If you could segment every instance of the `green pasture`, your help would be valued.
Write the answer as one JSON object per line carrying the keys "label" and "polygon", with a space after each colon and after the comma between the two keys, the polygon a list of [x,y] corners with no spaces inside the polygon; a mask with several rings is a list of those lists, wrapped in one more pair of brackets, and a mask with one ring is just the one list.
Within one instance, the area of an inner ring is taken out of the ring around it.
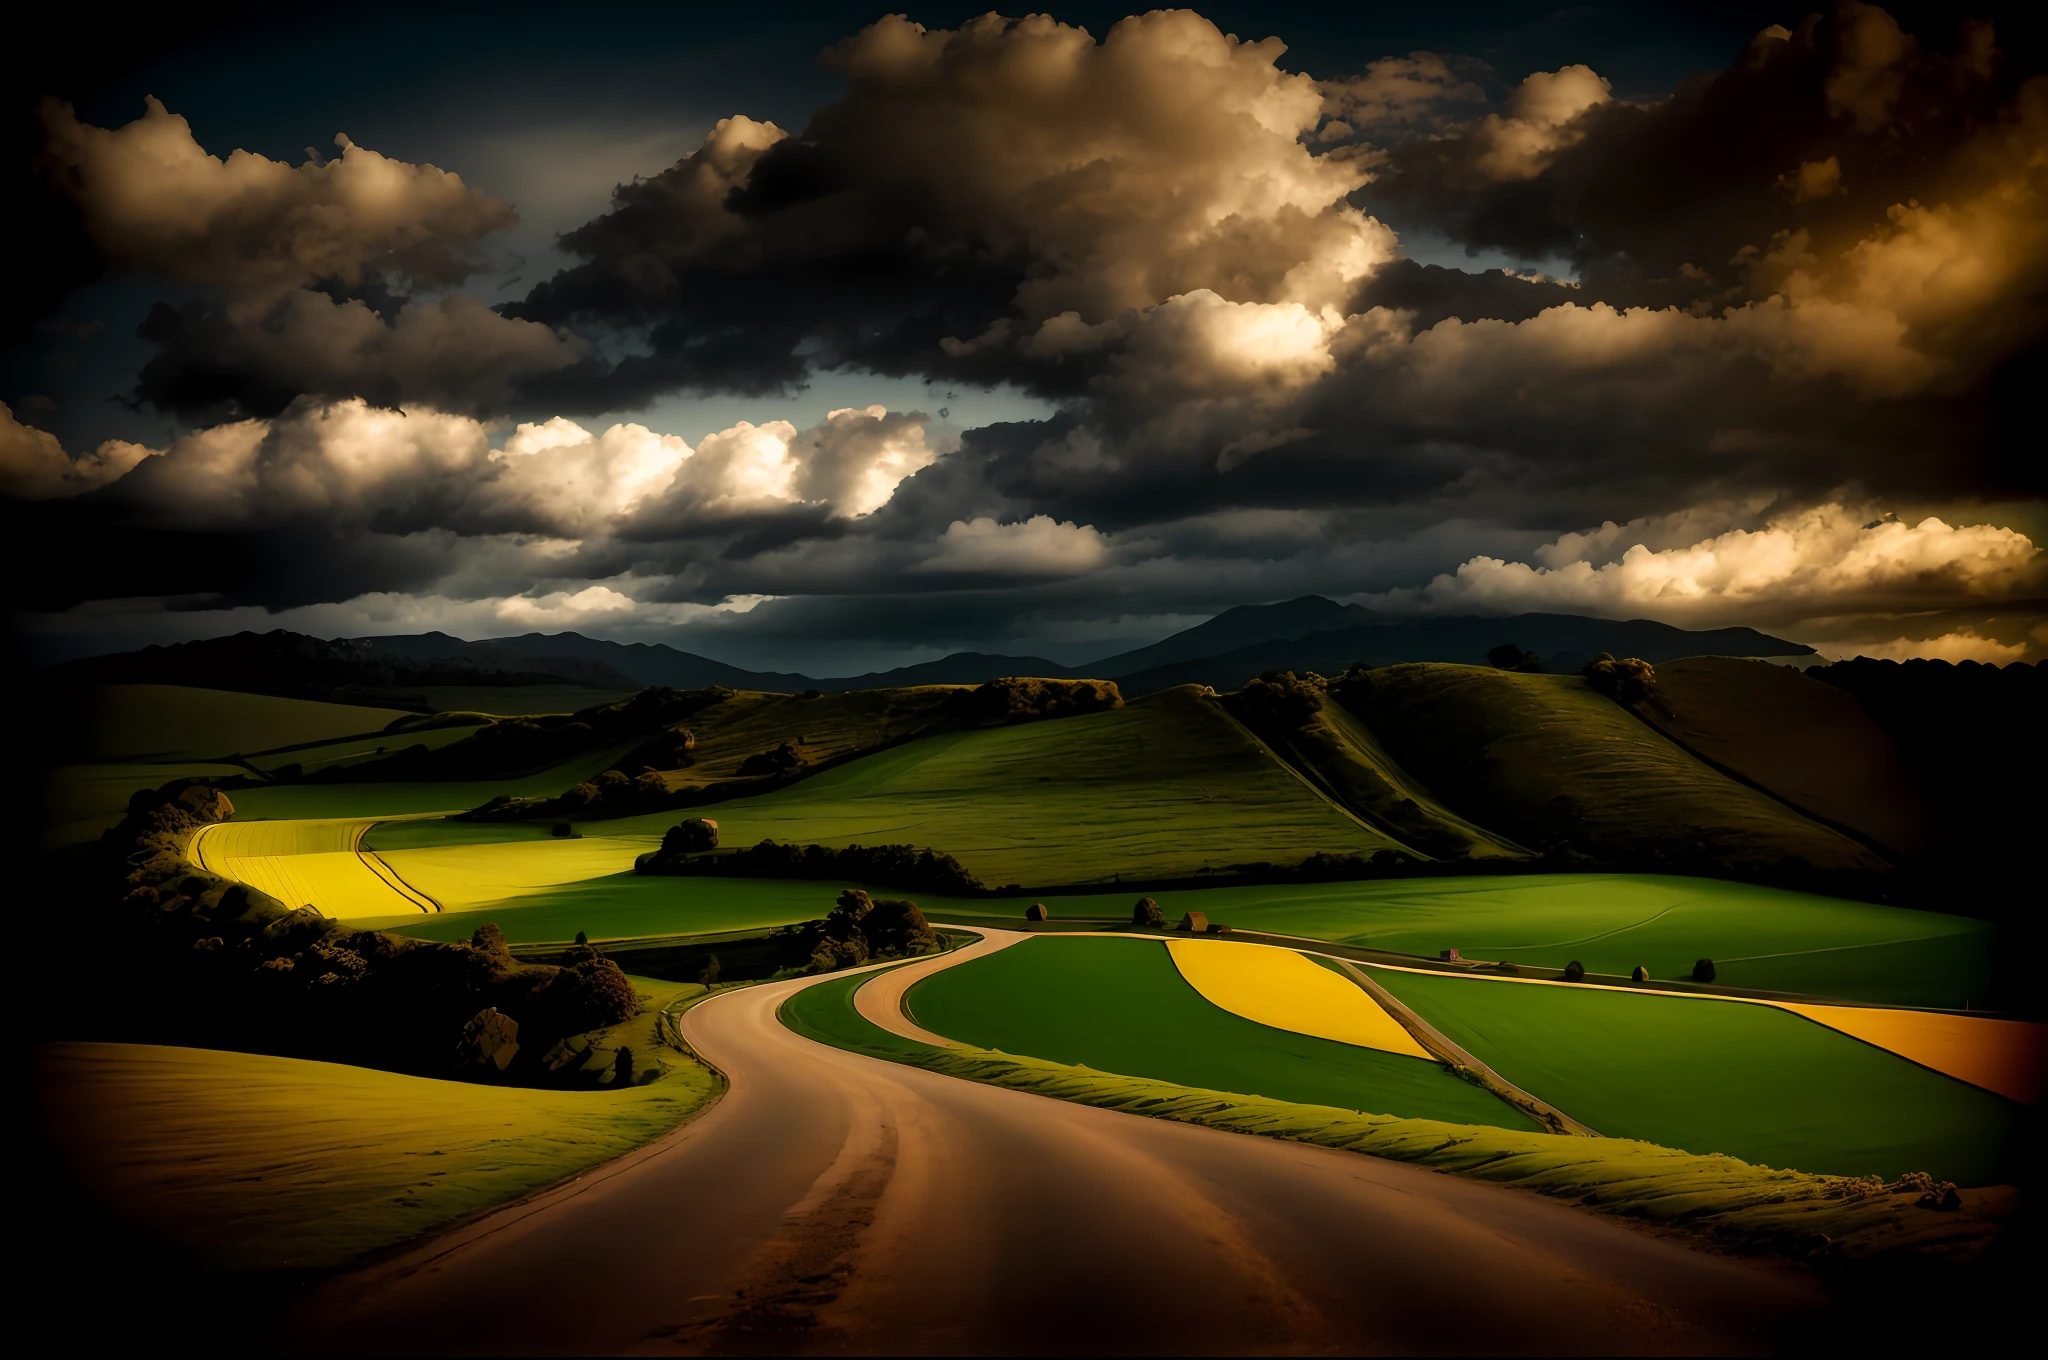
{"label": "green pasture", "polygon": [[397,709],[356,706],[171,685],[123,684],[98,687],[91,693],[82,756],[91,760],[172,761],[217,757],[376,732],[405,715]]}
{"label": "green pasture", "polygon": [[[848,763],[774,793],[719,803],[700,810],[720,822],[724,845],[749,845],[765,838],[825,845],[907,843],[951,853],[987,884],[1049,885],[1190,874],[1251,862],[1295,863],[1318,851],[1369,854],[1391,843],[1338,810],[1277,762],[1210,699],[1186,686],[1156,694],[1123,709],[1078,717],[924,738]],[[663,814],[578,826],[589,835],[660,834],[678,815]]]}
{"label": "green pasture", "polygon": [[1373,977],[1450,1038],[1511,1081],[1607,1136],[1638,1139],[1698,1153],[1719,1152],[1753,1163],[1825,1174],[1896,1177],[1915,1170],[1974,1187],[1998,1182],[2020,1110],[2010,1102],[1785,1011],[1762,1005],[1623,991],[1500,981],[1374,968]]}
{"label": "green pasture", "polygon": [[983,1048],[1218,1091],[1234,1091],[1351,1110],[1523,1129],[1535,1127],[1505,1103],[1448,1073],[1439,1064],[1271,1028],[1213,1006],[1181,978],[1163,944],[1155,940],[1046,936],[941,971],[911,987],[906,1009],[926,1029]]}
{"label": "green pasture", "polygon": [[[571,941],[579,930],[598,942],[759,929],[821,918],[830,911],[842,887],[854,885],[777,880],[655,877],[627,873],[544,889],[480,910],[427,917],[393,917],[395,933],[433,940],[466,940],[483,919],[496,923],[513,945]],[[383,926],[380,922],[351,922],[359,926]]]}
{"label": "green pasture", "polygon": [[[403,1241],[615,1158],[662,1134],[702,1107],[721,1086],[710,1070],[671,1054],[659,1081],[622,1091],[542,1091],[428,1079],[351,1066],[254,1054],[130,1044],[55,1043],[32,1052],[36,1099],[42,1123],[74,1172],[105,1201],[209,1268],[242,1272],[325,1269]],[[640,1055],[659,1053],[652,1009],[700,991],[698,986],[635,978],[651,1010],[602,1037],[605,1044],[630,1043]]]}
{"label": "green pasture", "polygon": [[1555,835],[1602,857],[1627,860],[1656,852],[1684,861],[1772,865],[1789,855],[1826,868],[1882,869],[1886,863],[1872,851],[1763,794],[1715,771],[1574,676],[1527,675],[1482,667],[1416,663],[1381,668],[1345,690],[1344,703],[1379,736],[1404,768],[1457,812],[1524,845],[1537,846]]}
{"label": "green pasture", "polygon": [[1960,1008],[1989,996],[1996,933],[1989,922],[1721,880],[1662,875],[1570,874],[1393,879],[1321,884],[1260,886],[1154,894],[1171,919],[1192,909],[1235,927],[1430,957],[1455,946],[1465,958],[1559,967],[1576,958],[1594,972],[1625,975],[1641,964],[1654,979],[1686,979],[1699,957],[1714,959],[1721,984],[1902,1005]]}
{"label": "green pasture", "polygon": [[[411,783],[347,783],[285,784],[230,791],[238,818],[318,819],[344,817],[382,817],[473,808],[501,793],[517,796],[552,796],[609,768],[634,743],[626,743],[586,754],[518,779],[493,781],[442,781]],[[505,839],[522,838],[516,832]]]}

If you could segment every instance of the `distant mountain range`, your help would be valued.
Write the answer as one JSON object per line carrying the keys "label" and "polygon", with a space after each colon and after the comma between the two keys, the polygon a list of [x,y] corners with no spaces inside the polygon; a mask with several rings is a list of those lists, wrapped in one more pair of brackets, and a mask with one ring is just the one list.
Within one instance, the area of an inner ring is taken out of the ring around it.
{"label": "distant mountain range", "polygon": [[650,685],[828,692],[929,684],[971,684],[1009,675],[1112,679],[1133,696],[1189,681],[1232,690],[1268,669],[1339,671],[1354,663],[1381,665],[1408,660],[1484,664],[1488,651],[1506,642],[1539,655],[1548,671],[1576,671],[1597,651],[1661,662],[1688,656],[1792,657],[1813,655],[1813,648],[1744,628],[1690,631],[1647,620],[1614,621],[1559,614],[1395,620],[1315,595],[1273,604],[1237,607],[1154,644],[1073,667],[1042,658],[966,652],[891,670],[834,678],[749,670],[660,644],[610,642],[570,632],[467,641],[441,633],[322,640],[277,629],[66,662],[50,673],[72,683],[162,683],[311,697],[346,689],[558,683],[623,690]]}

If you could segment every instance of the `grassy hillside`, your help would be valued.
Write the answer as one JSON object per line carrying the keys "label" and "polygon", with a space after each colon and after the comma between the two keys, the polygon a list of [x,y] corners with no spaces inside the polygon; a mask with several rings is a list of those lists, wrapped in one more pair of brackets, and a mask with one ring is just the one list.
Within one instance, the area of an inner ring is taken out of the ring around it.
{"label": "grassy hillside", "polygon": [[[908,843],[950,852],[986,883],[1040,885],[1183,875],[1259,861],[1293,864],[1318,851],[1369,854],[1394,844],[1322,799],[1199,691],[1186,687],[1159,693],[1123,709],[1071,718],[923,738],[825,772],[776,793],[717,804],[703,811],[720,822],[726,845],[748,845],[765,838],[826,845]],[[657,835],[677,817],[674,813],[583,825],[589,835]]]}
{"label": "grassy hillside", "polygon": [[1528,851],[1443,807],[1423,784],[1399,765],[1369,728],[1339,704],[1326,700],[1321,713],[1297,731],[1269,738],[1278,753],[1312,779],[1328,795],[1419,855],[1434,859],[1521,857]]}
{"label": "grassy hillside", "polygon": [[1530,675],[1472,666],[1409,664],[1372,671],[1343,688],[1342,701],[1376,732],[1405,767],[1458,812],[1531,848],[1559,842],[1610,863],[1765,870],[1795,858],[1821,869],[1882,870],[1886,862],[1872,850],[1711,769],[1573,676]]}
{"label": "grassy hillside", "polygon": [[1523,1129],[1535,1127],[1507,1104],[1455,1077],[1435,1062],[1278,1029],[1243,1018],[1210,1003],[1181,977],[1162,941],[1047,936],[941,971],[911,987],[905,1006],[919,1026],[982,1048],[1220,1091],[1234,1091],[1367,1112]]}
{"label": "grassy hillside", "polygon": [[443,686],[399,687],[362,690],[362,697],[368,702],[388,702],[412,709],[438,713],[475,711],[500,716],[530,716],[570,713],[598,705],[614,703],[630,698],[635,690],[560,684],[507,686]]}
{"label": "grassy hillside", "polygon": [[670,789],[683,790],[744,778],[740,768],[746,758],[790,742],[813,767],[911,738],[977,725],[959,699],[967,690],[960,686],[921,686],[803,697],[791,694],[741,692],[682,723],[698,739],[689,765],[663,772]]}
{"label": "grassy hillside", "polygon": [[[717,1093],[718,1081],[708,1070],[677,1058],[659,1081],[627,1091],[554,1092],[439,1081],[344,1065],[241,1053],[125,1044],[64,1043],[41,1046],[32,1057],[44,1130],[74,1172],[108,1202],[207,1266],[234,1271],[312,1270],[330,1267],[527,1193],[628,1152],[680,1123]],[[631,1043],[639,1055],[656,1053],[650,1014],[629,1022],[604,1040]],[[696,991],[696,987],[635,978],[636,988],[658,1005]]]}
{"label": "grassy hillside", "polygon": [[58,766],[48,771],[44,781],[42,845],[53,849],[93,840],[123,817],[131,795],[139,789],[159,787],[175,778],[189,776],[227,779],[248,773],[240,766],[206,762],[176,762],[157,764],[120,762]]}
{"label": "grassy hillside", "polygon": [[631,745],[624,743],[578,756],[518,779],[493,781],[475,780],[375,783],[319,783],[269,786],[232,791],[238,818],[373,818],[459,810],[473,807],[502,792],[522,796],[550,796],[611,766]]}
{"label": "grassy hillside", "polygon": [[170,685],[126,684],[97,687],[92,693],[84,735],[86,760],[173,761],[217,757],[374,732],[407,715],[397,709],[355,706]]}
{"label": "grassy hillside", "polygon": [[2017,1127],[2018,1105],[1800,1017],[1771,1007],[1705,999],[1373,969],[1373,976],[1428,1021],[1508,1079],[1610,1137],[1636,1138],[1699,1153],[1720,1152],[1754,1163],[1821,1173],[1892,1177],[1918,1170],[1968,1186],[1998,1182],[2006,1142]]}
{"label": "grassy hillside", "polygon": [[1657,688],[1668,712],[1648,704],[1638,707],[1641,717],[1694,752],[1758,784],[1801,809],[1849,828],[1907,857],[1924,851],[1930,843],[1932,814],[1926,798],[1890,737],[1852,695],[1781,665],[1724,657],[1697,657],[1657,666]]}

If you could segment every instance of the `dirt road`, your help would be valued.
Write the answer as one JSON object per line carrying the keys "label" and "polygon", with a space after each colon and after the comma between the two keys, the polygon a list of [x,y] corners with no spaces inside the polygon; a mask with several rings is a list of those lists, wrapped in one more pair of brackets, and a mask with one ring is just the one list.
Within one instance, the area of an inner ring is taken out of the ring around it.
{"label": "dirt road", "polygon": [[1538,1197],[1352,1154],[1150,1120],[968,1083],[819,1046],[784,1029],[773,1015],[795,982],[735,991],[688,1013],[685,1036],[732,1077],[732,1091],[703,1118],[640,1153],[324,1290],[300,1316],[290,1342],[304,1351],[737,1353],[1182,1352],[1740,1352],[1777,1350],[1826,1307],[1815,1286],[1791,1271],[1700,1253]]}

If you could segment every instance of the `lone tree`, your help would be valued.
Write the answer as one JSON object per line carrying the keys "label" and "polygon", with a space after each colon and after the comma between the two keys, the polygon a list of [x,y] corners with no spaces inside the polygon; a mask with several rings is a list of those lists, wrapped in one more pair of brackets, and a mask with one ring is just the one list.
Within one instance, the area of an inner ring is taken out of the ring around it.
{"label": "lone tree", "polygon": [[1165,920],[1162,909],[1154,899],[1148,896],[1139,898],[1133,907],[1132,923],[1137,926],[1158,928],[1164,926]]}
{"label": "lone tree", "polygon": [[720,962],[716,954],[710,954],[699,972],[697,979],[699,983],[708,987],[718,981],[721,970]]}
{"label": "lone tree", "polygon": [[635,1077],[634,1054],[630,1047],[622,1046],[616,1052],[612,1085],[616,1087],[629,1087],[633,1085]]}
{"label": "lone tree", "polygon": [[1585,969],[1581,962],[1575,959],[1568,962],[1563,971],[1563,980],[1575,983],[1584,981]]}
{"label": "lone tree", "polygon": [[1713,983],[1717,976],[1717,970],[1713,961],[1709,958],[1701,958],[1696,961],[1691,973],[1691,980],[1697,983]]}
{"label": "lone tree", "polygon": [[1491,649],[1486,656],[1489,664],[1498,669],[1530,673],[1540,673],[1542,669],[1541,659],[1534,653],[1523,649],[1519,644],[1505,643]]}

